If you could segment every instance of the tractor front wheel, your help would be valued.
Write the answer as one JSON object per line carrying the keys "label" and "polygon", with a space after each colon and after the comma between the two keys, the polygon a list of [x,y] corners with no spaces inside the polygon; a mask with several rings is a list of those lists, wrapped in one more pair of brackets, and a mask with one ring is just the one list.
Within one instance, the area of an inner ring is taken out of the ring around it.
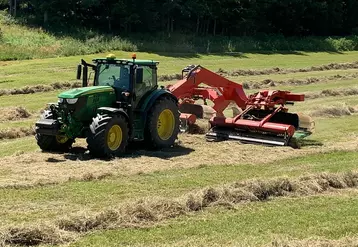
{"label": "tractor front wheel", "polygon": [[[51,136],[49,135],[39,134],[37,130],[39,129],[36,129],[36,133],[35,137],[37,141],[38,146],[44,151],[53,152],[67,152],[71,147],[74,141],[73,139],[70,139],[64,135]],[[41,119],[53,119],[53,116],[50,110],[47,110],[42,114]]]}
{"label": "tractor front wheel", "polygon": [[129,132],[128,123],[125,117],[120,115],[115,116],[105,115],[107,114],[102,115],[98,114],[93,120],[90,126],[89,134],[87,138],[88,148],[91,154],[97,157],[104,158],[104,157],[111,158],[117,156],[119,156],[125,152],[126,147],[128,143]]}
{"label": "tractor front wheel", "polygon": [[179,131],[179,111],[177,103],[172,99],[168,97],[163,97],[156,102],[148,114],[148,119],[146,129],[146,134],[145,138],[148,146],[156,148],[166,148],[172,146],[177,138]]}

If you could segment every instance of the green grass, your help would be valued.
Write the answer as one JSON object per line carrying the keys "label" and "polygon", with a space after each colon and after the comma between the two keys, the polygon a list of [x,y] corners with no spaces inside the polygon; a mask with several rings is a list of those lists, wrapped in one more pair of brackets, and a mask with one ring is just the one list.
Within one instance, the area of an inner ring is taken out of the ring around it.
{"label": "green grass", "polygon": [[37,119],[38,118],[30,118],[28,119],[22,120],[10,121],[12,122],[8,121],[0,122],[0,129],[14,128],[29,127],[34,126],[34,124]]}
{"label": "green grass", "polygon": [[[55,216],[62,216],[69,213],[75,213],[83,208],[93,211],[100,211],[107,207],[115,206],[121,203],[153,195],[159,196],[172,197],[207,186],[212,186],[255,178],[266,178],[280,176],[296,176],[320,172],[339,172],[356,169],[357,152],[340,152],[315,154],[278,161],[268,164],[247,165],[243,164],[222,165],[188,169],[177,169],[140,175],[111,177],[101,181],[79,182],[69,182],[57,185],[20,190],[16,189],[0,189],[0,215],[3,220],[1,224],[7,224],[11,222],[17,222],[32,221],[42,219],[49,219]],[[0,175],[0,179],[6,178],[8,171],[2,171]]]}
{"label": "green grass", "polygon": [[355,123],[358,119],[357,114],[352,116],[341,117],[323,118],[314,118],[316,126],[316,132],[307,139],[312,140],[318,141],[322,143],[338,141],[342,141],[342,142],[350,140],[358,136],[358,130],[355,126]]}
{"label": "green grass", "polygon": [[1,107],[7,107],[16,106],[21,107],[19,106],[25,107],[28,111],[33,112],[34,117],[37,113],[39,116],[39,111],[47,106],[48,103],[56,103],[57,101],[57,95],[62,91],[51,91],[53,92],[37,93],[33,94],[17,95],[12,95],[0,96],[0,103]]}
{"label": "green grass", "polygon": [[10,140],[4,140],[0,141],[0,157],[3,157],[11,155],[34,151],[38,149],[38,147],[35,140],[33,136],[29,137],[28,137]]}
{"label": "green grass", "polygon": [[247,205],[240,205],[235,210],[213,209],[200,213],[194,217],[186,216],[170,221],[166,224],[146,229],[128,229],[97,232],[85,237],[71,246],[256,246],[267,244],[276,239],[305,239],[309,237],[314,238],[339,239],[351,235],[356,235],[358,220],[356,216],[358,212],[356,192],[346,196],[329,195],[317,197],[297,198],[282,198],[263,203],[254,203]]}
{"label": "green grass", "polygon": [[[152,53],[141,52],[136,54],[138,59],[151,59],[159,61],[158,74],[163,75],[180,73],[183,68],[191,64],[199,64],[216,72],[220,67],[226,70],[241,69],[257,69],[277,67],[288,68],[299,68],[332,63],[351,62],[356,61],[358,52],[340,53],[306,53],[303,55],[298,55],[290,54],[286,55],[278,54],[271,55],[261,54],[245,54],[244,57],[227,54],[208,55],[200,54],[189,54],[183,57],[177,57],[168,53],[160,55]],[[42,59],[38,59],[26,61],[18,61],[0,62],[0,89],[18,88],[31,85],[46,84],[57,82],[71,81],[75,80],[76,74],[76,67],[82,58],[89,62],[96,57],[105,57],[106,53],[92,55]],[[132,53],[117,51],[112,51],[120,58],[130,58]]]}

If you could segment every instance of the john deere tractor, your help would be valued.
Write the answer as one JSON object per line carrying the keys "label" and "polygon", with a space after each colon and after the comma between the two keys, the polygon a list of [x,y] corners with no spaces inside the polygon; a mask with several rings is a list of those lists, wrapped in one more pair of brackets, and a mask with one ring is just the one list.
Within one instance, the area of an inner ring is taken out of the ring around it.
{"label": "john deere tractor", "polygon": [[[77,79],[82,79],[82,87],[63,92],[59,94],[57,103],[49,104],[49,110],[46,110],[36,124],[36,137],[37,143],[43,151],[57,151],[66,152],[77,138],[87,138],[88,150],[95,156],[102,157],[111,157],[118,156],[124,153],[129,142],[142,141],[155,148],[164,148],[173,145],[179,132],[179,114],[177,98],[163,88],[159,88],[157,82],[157,68],[158,62],[150,60],[137,60],[135,55],[130,59],[118,59],[112,54],[104,58],[94,59],[92,65],[82,59],[77,69]],[[91,75],[94,75],[90,84]],[[88,75],[90,68],[92,72]]]}

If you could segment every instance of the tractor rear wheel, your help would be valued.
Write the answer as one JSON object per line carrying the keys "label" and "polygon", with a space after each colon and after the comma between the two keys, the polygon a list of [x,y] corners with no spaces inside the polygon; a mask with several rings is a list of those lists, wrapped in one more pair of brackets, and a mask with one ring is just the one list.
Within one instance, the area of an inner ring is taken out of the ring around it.
{"label": "tractor rear wheel", "polygon": [[119,156],[124,153],[128,143],[129,132],[128,123],[125,117],[120,115],[112,116],[106,114],[102,115],[98,114],[93,120],[90,126],[89,134],[87,138],[88,148],[91,154],[97,157],[104,157],[111,158],[117,156]]}
{"label": "tractor rear wheel", "polygon": [[163,97],[156,102],[151,109],[148,114],[148,119],[146,128],[145,133],[145,139],[148,146],[156,148],[166,148],[172,146],[177,138],[179,131],[179,109],[177,103],[172,99],[168,97]]}
{"label": "tractor rear wheel", "polygon": [[[35,137],[37,141],[38,146],[44,151],[55,152],[67,152],[71,147],[74,141],[73,139],[70,139],[63,135],[52,136],[36,133],[36,134]],[[53,119],[53,116],[50,110],[47,110],[42,114],[41,119]],[[37,132],[38,128],[36,131]]]}

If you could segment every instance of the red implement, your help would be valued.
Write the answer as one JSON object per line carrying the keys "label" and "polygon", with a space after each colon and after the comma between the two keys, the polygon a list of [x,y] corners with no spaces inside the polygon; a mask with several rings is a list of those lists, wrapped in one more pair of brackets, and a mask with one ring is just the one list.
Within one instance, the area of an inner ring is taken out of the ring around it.
{"label": "red implement", "polygon": [[[205,105],[208,99],[212,102],[212,108],[215,114],[210,120],[211,127],[210,131],[206,134],[207,140],[224,140],[229,139],[240,140],[246,142],[256,142],[274,145],[287,145],[290,139],[299,128],[300,122],[297,114],[288,113],[284,105],[291,104],[296,101],[304,101],[304,94],[294,94],[288,91],[272,90],[267,90],[261,91],[247,97],[242,86],[200,66],[189,66],[182,71],[183,75],[183,79],[174,84],[167,87],[179,100],[181,115],[181,120],[187,125],[193,124],[197,117],[203,119],[204,113],[201,105],[195,104],[195,101],[201,99]],[[233,118],[228,118],[224,117],[224,111],[233,101],[243,111]],[[189,116],[195,114],[195,118]]]}

